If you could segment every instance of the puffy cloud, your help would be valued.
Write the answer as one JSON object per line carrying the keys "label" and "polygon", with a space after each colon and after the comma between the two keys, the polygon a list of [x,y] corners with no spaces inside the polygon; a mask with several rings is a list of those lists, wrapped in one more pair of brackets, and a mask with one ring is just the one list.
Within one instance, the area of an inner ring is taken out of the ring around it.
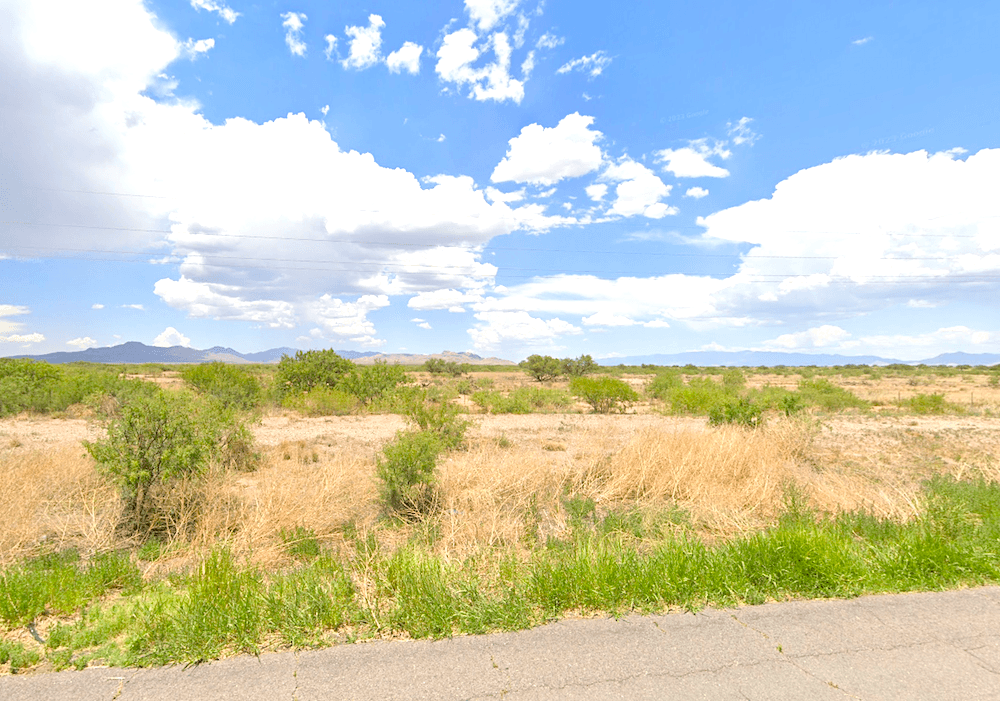
{"label": "puffy cloud", "polygon": [[160,347],[170,347],[177,346],[190,347],[190,339],[173,327],[168,327],[153,340],[153,346]]}
{"label": "puffy cloud", "polygon": [[382,346],[386,341],[374,338],[375,326],[367,317],[368,313],[390,305],[387,295],[363,295],[354,302],[346,302],[326,294],[307,306],[307,313],[310,320],[319,324],[327,333],[342,337],[346,337],[350,340],[365,346]]}
{"label": "puffy cloud", "polygon": [[537,346],[541,345],[552,346],[557,337],[582,333],[581,329],[572,324],[557,318],[545,320],[535,317],[524,311],[485,311],[474,314],[479,323],[469,330],[475,348],[486,350],[495,348],[504,343],[513,343],[517,345]]}
{"label": "puffy cloud", "polygon": [[338,42],[338,40],[336,36],[332,34],[327,34],[324,38],[327,44],[324,53],[326,60],[332,61],[335,53]]}
{"label": "puffy cloud", "polygon": [[281,25],[286,28],[285,41],[292,55],[304,57],[307,50],[306,44],[302,41],[301,36],[307,16],[303,13],[291,12],[280,14],[284,21]]}
{"label": "puffy cloud", "polygon": [[191,6],[197,10],[206,10],[211,12],[215,12],[225,21],[231,25],[241,15],[223,3],[219,3],[212,0],[190,0]]}
{"label": "puffy cloud", "polygon": [[874,153],[848,156],[798,172],[777,185],[771,198],[746,203],[699,219],[707,239],[753,244],[727,290],[715,301],[723,308],[752,310],[763,318],[796,316],[850,316],[920,299],[938,302],[966,300],[989,289],[991,277],[1000,273],[1000,203],[994,194],[1000,185],[1000,149],[985,149],[963,161],[948,152],[932,154],[922,151],[905,154]]}
{"label": "puffy cloud", "polygon": [[97,310],[103,309],[105,305],[98,303],[94,303],[96,304],[92,304],[92,309]]}
{"label": "puffy cloud", "polygon": [[[195,317],[242,320],[286,329],[308,319],[315,301],[328,294],[347,303],[365,295],[411,295],[442,288],[479,289],[497,270],[478,261],[481,245],[520,227],[536,231],[571,221],[499,201],[491,203],[468,176],[436,176],[421,182],[409,171],[381,167],[372,155],[341,150],[321,123],[296,114],[259,124],[238,117],[216,125],[203,118],[196,104],[174,99],[157,102],[146,95],[170,63],[184,54],[182,45],[160,28],[141,0],[111,0],[94,6],[68,4],[65,22],[55,23],[36,3],[26,2],[15,12],[9,2],[0,6],[0,31],[17,39],[0,41],[0,62],[22,68],[0,73],[0,91],[22,107],[18,110],[0,110],[0,131],[8,137],[0,178],[55,187],[37,196],[10,198],[1,205],[5,219],[25,221],[99,221],[112,228],[145,230],[115,232],[115,247],[134,249],[165,247],[180,262],[178,274],[161,279],[153,289],[166,303]],[[106,248],[108,232],[20,226],[7,229],[0,249],[34,245]],[[128,198],[109,208],[107,199],[63,191],[162,193],[162,198]],[[168,235],[154,233],[170,221]]]}
{"label": "puffy cloud", "polygon": [[727,132],[735,145],[740,145],[745,144],[752,146],[761,137],[753,131],[748,124],[754,120],[748,117],[743,117],[735,123],[727,123]]}
{"label": "puffy cloud", "polygon": [[510,139],[507,153],[494,170],[491,176],[493,182],[525,182],[542,185],[551,185],[565,178],[578,177],[598,169],[603,161],[601,149],[596,143],[603,137],[600,131],[589,129],[595,118],[574,113],[565,117],[554,127],[547,128],[535,123],[522,128],[520,135]]}
{"label": "puffy cloud", "polygon": [[584,188],[588,197],[593,201],[598,202],[603,201],[603,199],[607,193],[608,187],[606,184],[593,184]]}
{"label": "puffy cloud", "polygon": [[708,195],[709,191],[701,187],[696,186],[691,188],[687,189],[684,196],[689,197],[696,199],[700,199]]}
{"label": "puffy cloud", "polygon": [[23,330],[24,324],[20,322],[7,321],[4,317],[25,315],[30,314],[30,309],[23,306],[4,304],[0,304],[0,343],[35,343],[44,341],[45,337],[40,333],[23,334],[14,332]]}
{"label": "puffy cloud", "polygon": [[610,164],[600,178],[620,183],[616,187],[616,199],[607,214],[627,217],[641,214],[649,218],[659,219],[669,214],[676,214],[677,210],[661,202],[660,199],[669,195],[672,187],[667,185],[647,167],[633,160],[626,158],[618,163]]}
{"label": "puffy cloud", "polygon": [[[519,104],[524,97],[524,83],[509,76],[512,51],[506,33],[498,32],[490,36],[481,50],[475,46],[479,37],[470,29],[464,28],[446,35],[436,55],[438,59],[435,69],[441,81],[453,83],[460,87],[469,86],[469,97],[480,101],[491,100],[502,102],[509,99]],[[490,46],[497,58],[494,63],[477,68],[473,65]]]}
{"label": "puffy cloud", "polygon": [[399,73],[404,70],[414,75],[419,73],[419,61],[423,51],[423,47],[407,40],[400,49],[389,54],[386,60],[386,64],[390,72]]}
{"label": "puffy cloud", "polygon": [[196,41],[190,37],[183,45],[183,49],[186,55],[193,61],[200,56],[205,54],[214,47],[216,41],[212,38],[199,40]]}
{"label": "puffy cloud", "polygon": [[345,32],[349,38],[349,56],[340,62],[344,68],[352,68],[358,70],[363,70],[372,66],[381,61],[381,29],[386,25],[381,16],[376,14],[371,14],[368,19],[370,24],[366,27],[358,26],[349,26],[345,28]]}
{"label": "puffy cloud", "polygon": [[521,65],[522,78],[526,81],[530,76],[534,69],[535,65],[535,52],[530,50],[527,56]]}
{"label": "puffy cloud", "polygon": [[607,66],[614,60],[602,50],[600,50],[591,55],[572,60],[560,67],[556,72],[558,74],[564,74],[575,70],[585,72],[587,72],[590,78],[594,78],[600,75]]}
{"label": "puffy cloud", "polygon": [[472,23],[477,24],[479,31],[488,31],[501,21],[512,14],[519,4],[519,0],[465,0],[465,8]]}
{"label": "puffy cloud", "polygon": [[723,159],[728,159],[732,153],[725,148],[725,142],[716,142],[709,144],[707,138],[689,141],[689,146],[678,149],[664,149],[656,152],[656,160],[665,164],[663,169],[679,178],[702,177],[729,177],[729,171],[708,161],[711,156],[718,156]]}
{"label": "puffy cloud", "polygon": [[839,344],[852,336],[849,332],[837,326],[831,325],[824,325],[819,327],[811,328],[805,331],[780,335],[775,339],[764,341],[763,345],[768,348],[778,348],[786,350],[793,350],[823,348],[828,348]]}
{"label": "puffy cloud", "polygon": [[73,339],[66,342],[67,345],[75,347],[81,350],[86,350],[84,349],[95,347],[97,343],[97,341],[89,337],[82,337]]}

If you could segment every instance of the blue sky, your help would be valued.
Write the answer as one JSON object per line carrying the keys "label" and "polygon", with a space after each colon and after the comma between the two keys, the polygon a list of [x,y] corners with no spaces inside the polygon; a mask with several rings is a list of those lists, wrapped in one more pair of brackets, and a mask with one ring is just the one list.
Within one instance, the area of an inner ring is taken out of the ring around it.
{"label": "blue sky", "polygon": [[604,357],[712,349],[749,349],[879,355],[915,360],[947,351],[1000,352],[995,295],[1000,279],[1000,75],[996,70],[1000,9],[981,3],[623,3],[498,0],[370,3],[110,0],[97,3],[0,1],[0,355],[82,349],[133,341],[255,351],[277,346],[415,352],[466,350],[518,360],[531,353]]}

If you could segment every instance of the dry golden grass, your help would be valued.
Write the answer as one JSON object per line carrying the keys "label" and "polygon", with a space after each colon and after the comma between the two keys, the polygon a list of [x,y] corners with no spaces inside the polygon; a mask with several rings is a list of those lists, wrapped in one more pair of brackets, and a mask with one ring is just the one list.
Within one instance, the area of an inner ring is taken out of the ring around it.
{"label": "dry golden grass", "polygon": [[97,475],[93,462],[80,445],[69,444],[45,449],[11,448],[0,452],[0,565],[6,564],[47,543],[72,543],[84,550],[92,552],[110,547],[114,541],[114,527],[119,515],[119,508],[114,489]]}
{"label": "dry golden grass", "polygon": [[[559,535],[568,528],[564,499],[578,495],[595,500],[599,514],[623,507],[652,511],[673,505],[688,511],[696,528],[713,538],[765,527],[780,511],[789,485],[793,485],[824,513],[864,508],[883,516],[907,520],[920,511],[920,481],[935,473],[1000,478],[1000,421],[980,417],[940,418],[845,416],[827,420],[823,426],[806,421],[774,420],[764,429],[750,432],[736,428],[708,428],[703,420],[652,416],[546,416],[478,417],[469,435],[468,448],[445,455],[438,466],[438,511],[424,523],[409,526],[389,525],[379,518],[374,456],[394,425],[352,439],[351,430],[370,431],[355,417],[319,422],[316,437],[265,446],[262,467],[254,473],[212,471],[202,479],[174,485],[156,494],[171,542],[147,573],[188,566],[223,541],[241,558],[264,567],[280,567],[289,562],[282,534],[301,526],[329,544],[340,543],[346,524],[374,531],[388,548],[424,530],[442,554],[460,558],[496,546],[520,548],[533,536]],[[42,547],[75,545],[86,553],[130,544],[114,539],[119,506],[115,492],[77,442],[39,448],[12,440],[0,453],[0,566]]]}

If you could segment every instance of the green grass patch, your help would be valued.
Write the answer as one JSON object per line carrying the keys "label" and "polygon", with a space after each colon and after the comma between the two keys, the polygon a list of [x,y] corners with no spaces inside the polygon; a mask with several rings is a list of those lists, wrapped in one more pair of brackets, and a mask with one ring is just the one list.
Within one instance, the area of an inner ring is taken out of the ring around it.
{"label": "green grass patch", "polygon": [[[924,513],[902,524],[859,511],[826,518],[813,512],[791,491],[783,515],[768,529],[712,545],[698,537],[678,510],[665,504],[660,511],[625,506],[602,513],[590,498],[569,494],[562,500],[570,527],[563,537],[534,542],[526,557],[499,548],[462,561],[435,554],[432,543],[415,539],[393,551],[382,549],[374,538],[346,532],[351,554],[311,553],[291,570],[269,573],[238,563],[226,549],[216,550],[193,572],[143,584],[127,557],[117,553],[82,564],[74,552],[49,555],[7,570],[0,578],[4,625],[19,628],[43,613],[76,614],[76,620],[51,626],[43,653],[0,638],[0,661],[18,669],[33,666],[44,656],[57,668],[90,664],[144,665],[207,660],[231,653],[255,653],[272,646],[307,647],[328,644],[331,640],[394,633],[423,638],[526,628],[574,611],[621,613],[679,606],[691,609],[807,597],[850,597],[862,594],[970,586],[1000,581],[1000,485],[982,480],[959,481],[941,476],[925,483]],[[122,592],[115,600],[105,598],[112,590]],[[311,534],[301,531],[298,538],[307,542]]]}

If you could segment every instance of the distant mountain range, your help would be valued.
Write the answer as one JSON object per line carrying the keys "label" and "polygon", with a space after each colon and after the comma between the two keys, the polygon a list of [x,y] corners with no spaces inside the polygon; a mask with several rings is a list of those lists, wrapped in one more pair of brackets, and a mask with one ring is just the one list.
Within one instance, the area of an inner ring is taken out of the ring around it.
{"label": "distant mountain range", "polygon": [[597,359],[598,363],[606,366],[623,365],[638,365],[683,366],[689,364],[697,366],[741,366],[762,367],[785,366],[823,366],[904,364],[909,365],[970,365],[975,366],[1000,364],[1000,354],[972,354],[961,352],[945,353],[925,360],[905,361],[875,356],[849,356],[833,354],[816,354],[758,351],[696,351],[674,354],[660,354]]}
{"label": "distant mountain range", "polygon": [[[695,351],[675,354],[660,354],[599,359],[598,363],[606,366],[623,365],[640,365],[681,366],[689,364],[700,366],[805,366],[917,364],[934,365],[1000,365],[1000,354],[945,353],[925,360],[904,361],[876,356],[855,356],[757,351]],[[79,362],[118,364],[162,363],[170,364],[220,362],[239,364],[263,364],[278,363],[283,355],[294,356],[298,349],[286,347],[276,348],[254,353],[241,353],[231,348],[217,346],[203,351],[182,346],[164,347],[148,346],[139,342],[128,342],[117,346],[89,349],[81,351],[11,356],[15,358],[30,358],[56,364]],[[338,355],[362,364],[369,364],[379,360],[407,365],[419,365],[432,358],[476,365],[515,365],[512,361],[491,357],[487,358],[471,353],[446,351],[435,354],[386,354],[370,351],[337,350]]]}
{"label": "distant mountain range", "polygon": [[[254,353],[241,353],[231,348],[217,346],[203,351],[182,346],[162,347],[148,346],[139,342],[128,342],[120,345],[69,352],[58,352],[36,355],[18,355],[9,357],[42,360],[54,364],[82,362],[117,364],[165,363],[170,364],[220,362],[239,364],[264,364],[277,363],[285,355],[294,356],[298,349],[286,347],[276,348]],[[432,357],[463,363],[476,364],[513,365],[512,361],[495,358],[486,358],[470,353],[456,353],[448,351],[431,355],[405,354],[383,354],[371,351],[363,352],[347,350],[336,350],[339,355],[362,364],[372,363],[377,360],[417,366]]]}

